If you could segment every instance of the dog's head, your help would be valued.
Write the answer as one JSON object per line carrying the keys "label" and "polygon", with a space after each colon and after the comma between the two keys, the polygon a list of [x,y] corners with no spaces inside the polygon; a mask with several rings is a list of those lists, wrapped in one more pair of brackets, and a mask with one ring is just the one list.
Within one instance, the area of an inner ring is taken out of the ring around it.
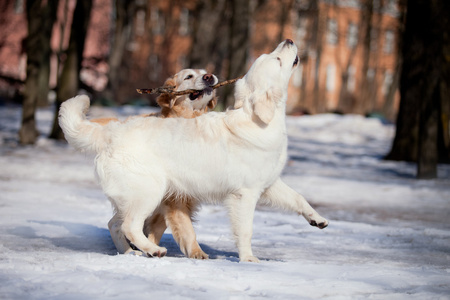
{"label": "dog's head", "polygon": [[254,63],[245,76],[236,83],[235,94],[235,109],[244,106],[247,101],[254,114],[263,122],[267,124],[271,121],[274,116],[276,109],[287,96],[287,89],[289,81],[293,71],[297,66],[299,62],[297,54],[297,48],[292,40],[288,39],[278,45],[278,46],[272,53],[261,55]]}
{"label": "dog's head", "polygon": [[215,95],[215,91],[210,87],[218,83],[218,80],[216,76],[212,74],[208,74],[204,69],[184,69],[182,70],[166,80],[163,86],[174,86],[176,91],[181,91],[191,89],[199,90],[197,92],[186,95],[172,96],[165,93],[157,98],[157,103],[163,108],[167,108],[171,109],[175,106],[182,106],[187,110],[196,111],[200,111],[206,108],[213,109],[217,103],[217,99]]}

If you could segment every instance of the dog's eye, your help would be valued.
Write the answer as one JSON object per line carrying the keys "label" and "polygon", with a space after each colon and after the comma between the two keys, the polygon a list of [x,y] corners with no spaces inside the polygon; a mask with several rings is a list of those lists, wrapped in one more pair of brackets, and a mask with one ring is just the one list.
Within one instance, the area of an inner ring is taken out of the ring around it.
{"label": "dog's eye", "polygon": [[184,80],[187,80],[193,78],[193,75],[187,75]]}
{"label": "dog's eye", "polygon": [[294,67],[298,64],[299,60],[298,56],[296,56],[296,57],[293,64]]}
{"label": "dog's eye", "polygon": [[279,60],[280,66],[282,66],[282,62],[280,58],[278,56],[277,58],[278,62]]}

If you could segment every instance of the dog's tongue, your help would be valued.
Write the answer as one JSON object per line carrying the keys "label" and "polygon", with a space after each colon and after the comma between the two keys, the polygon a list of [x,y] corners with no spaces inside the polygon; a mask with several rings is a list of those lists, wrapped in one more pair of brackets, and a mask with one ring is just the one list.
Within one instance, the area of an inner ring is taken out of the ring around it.
{"label": "dog's tongue", "polygon": [[189,98],[190,100],[194,100],[198,98],[202,93],[202,91],[199,91],[189,94]]}
{"label": "dog's tongue", "polygon": [[206,88],[200,91],[197,91],[193,93],[189,94],[189,99],[193,101],[194,100],[195,100],[199,97],[205,93],[208,95],[209,95],[213,92],[213,88],[211,87],[206,87]]}

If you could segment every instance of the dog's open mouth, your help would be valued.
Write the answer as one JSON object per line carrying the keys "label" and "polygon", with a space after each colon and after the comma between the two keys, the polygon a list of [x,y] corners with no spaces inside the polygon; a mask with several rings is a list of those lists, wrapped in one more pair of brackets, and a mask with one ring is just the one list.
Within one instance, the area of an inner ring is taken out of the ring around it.
{"label": "dog's open mouth", "polygon": [[189,94],[189,99],[192,100],[192,101],[197,99],[205,94],[209,95],[211,94],[213,90],[212,87],[206,87],[205,89],[196,91],[196,92]]}
{"label": "dog's open mouth", "polygon": [[297,55],[294,61],[293,66],[294,67],[298,64],[299,60],[299,59]]}

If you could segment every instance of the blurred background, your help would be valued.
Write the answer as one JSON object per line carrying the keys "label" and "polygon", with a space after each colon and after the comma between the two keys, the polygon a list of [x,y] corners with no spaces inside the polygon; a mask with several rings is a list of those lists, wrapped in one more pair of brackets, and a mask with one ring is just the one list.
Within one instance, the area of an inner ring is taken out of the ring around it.
{"label": "blurred background", "polygon": [[[302,65],[296,71],[291,82],[287,113],[320,113],[332,111],[346,113],[380,113],[392,119],[398,106],[397,47],[401,7],[393,0],[333,1],[305,0],[196,0],[180,1],[174,0],[154,1],[134,0],[128,1],[95,0],[89,1],[63,0],[32,1],[2,0],[0,15],[2,29],[0,33],[0,90],[2,98],[18,100],[23,97],[26,74],[27,45],[28,33],[42,36],[33,51],[46,51],[45,62],[39,62],[39,83],[55,92],[61,81],[62,70],[69,57],[71,32],[77,35],[79,45],[84,42],[80,73],[80,86],[104,104],[120,104],[154,100],[152,96],[140,96],[134,89],[160,86],[167,77],[184,68],[204,68],[216,74],[223,80],[242,76],[259,54],[272,51],[284,38],[292,38],[299,47]],[[48,93],[44,88],[37,103],[44,105],[55,99],[54,93]],[[221,89],[223,103],[232,104],[228,91]],[[27,2],[33,6],[28,18],[35,28],[27,29]],[[77,27],[73,29],[72,22],[77,5],[81,7],[77,15]]]}
{"label": "blurred background", "polygon": [[[21,144],[33,144],[36,138],[34,115],[36,108],[54,105],[58,109],[61,102],[81,92],[88,93],[95,103],[103,105],[155,105],[155,95],[139,95],[135,88],[152,88],[161,86],[166,78],[184,68],[203,68],[219,77],[221,81],[244,75],[252,63],[260,54],[272,51],[279,42],[287,38],[293,39],[299,48],[300,64],[290,80],[287,113],[293,115],[313,114],[330,112],[344,114],[353,113],[380,118],[389,122],[396,122],[399,112],[407,117],[398,118],[396,140],[389,158],[417,162],[421,123],[434,127],[438,133],[430,138],[436,149],[432,152],[438,162],[449,161],[449,120],[450,108],[448,91],[440,94],[439,107],[431,100],[426,103],[434,109],[431,114],[419,100],[430,91],[416,92],[407,100],[407,84],[413,89],[425,85],[434,90],[448,78],[450,50],[448,30],[449,1],[364,0],[108,0],[2,0],[0,7],[0,103],[23,103],[22,126],[20,136]],[[218,110],[234,104],[232,85],[219,89],[220,103]],[[413,74],[428,74],[433,70],[446,75],[430,85]],[[50,137],[59,139],[63,137],[56,121]],[[400,85],[403,71],[406,81],[403,94]],[[425,120],[438,120],[431,125]],[[426,113],[420,119],[421,109]]]}

